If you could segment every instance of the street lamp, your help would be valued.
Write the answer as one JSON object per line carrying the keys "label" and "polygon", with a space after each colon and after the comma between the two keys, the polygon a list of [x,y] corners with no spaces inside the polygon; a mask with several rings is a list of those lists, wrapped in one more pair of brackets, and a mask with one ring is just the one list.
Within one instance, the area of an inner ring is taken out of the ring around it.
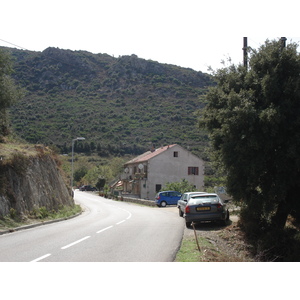
{"label": "street lamp", "polygon": [[72,140],[72,153],[71,168],[71,191],[73,197],[73,166],[74,150],[74,145],[75,141],[81,141],[86,139],[83,137],[78,137]]}

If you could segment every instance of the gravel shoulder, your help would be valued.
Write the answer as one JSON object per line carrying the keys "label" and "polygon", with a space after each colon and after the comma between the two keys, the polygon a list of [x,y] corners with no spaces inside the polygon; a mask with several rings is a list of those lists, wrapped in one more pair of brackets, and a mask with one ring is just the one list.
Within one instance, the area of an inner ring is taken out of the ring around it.
{"label": "gravel shoulder", "polygon": [[205,243],[199,241],[201,253],[201,261],[206,262],[248,262],[255,261],[251,254],[251,247],[245,241],[243,234],[238,225],[238,216],[234,215],[230,216],[230,220],[226,226],[221,226],[215,223],[210,222],[198,224],[195,225],[195,230],[192,228],[185,228],[184,233],[184,239],[190,239],[194,238],[196,244],[195,231],[198,240],[202,241],[206,239]]}

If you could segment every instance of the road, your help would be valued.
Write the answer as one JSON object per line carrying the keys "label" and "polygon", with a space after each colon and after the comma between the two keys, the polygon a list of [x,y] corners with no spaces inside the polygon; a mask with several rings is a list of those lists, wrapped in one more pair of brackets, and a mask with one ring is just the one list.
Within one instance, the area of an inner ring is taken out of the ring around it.
{"label": "road", "polygon": [[106,199],[92,193],[75,191],[74,201],[82,205],[84,212],[78,217],[64,221],[6,234],[0,236],[0,262],[7,262],[168,262],[173,261],[180,246],[184,230],[184,220],[178,216],[177,208],[173,207],[162,208],[142,206],[134,204]]}

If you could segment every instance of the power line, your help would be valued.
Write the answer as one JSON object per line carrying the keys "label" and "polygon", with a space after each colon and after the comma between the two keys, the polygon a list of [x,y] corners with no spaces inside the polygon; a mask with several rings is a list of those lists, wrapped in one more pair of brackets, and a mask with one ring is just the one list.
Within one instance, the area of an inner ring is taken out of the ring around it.
{"label": "power line", "polygon": [[20,46],[17,45],[2,39],[0,39],[0,41],[2,41],[8,44],[12,45],[21,49],[27,50],[28,51],[32,51],[24,47]]}
{"label": "power line", "polygon": [[[66,65],[68,65],[72,67],[76,67],[76,65],[75,64],[71,64],[62,60],[49,56],[48,57],[48,58],[54,61],[65,64]],[[0,41],[2,41],[6,43],[14,46],[27,51],[33,52],[33,51],[21,46],[19,46],[10,42],[7,41],[0,38]]]}

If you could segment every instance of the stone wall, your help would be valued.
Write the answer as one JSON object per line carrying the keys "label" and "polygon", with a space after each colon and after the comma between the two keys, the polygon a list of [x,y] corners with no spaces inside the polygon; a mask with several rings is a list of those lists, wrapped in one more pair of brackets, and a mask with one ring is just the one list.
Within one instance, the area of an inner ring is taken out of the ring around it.
{"label": "stone wall", "polygon": [[26,215],[36,208],[44,207],[48,210],[57,209],[60,205],[74,206],[74,201],[71,195],[71,190],[67,185],[58,167],[56,162],[51,155],[44,154],[31,157],[24,157],[25,162],[20,162],[17,164],[9,164],[1,163],[0,168],[1,181],[0,200],[0,216],[4,216],[9,214],[11,207],[15,210],[17,214]]}
{"label": "stone wall", "polygon": [[119,196],[118,199],[120,201],[130,202],[134,203],[141,204],[149,206],[156,206],[155,202],[151,200],[142,199],[127,197]]}

